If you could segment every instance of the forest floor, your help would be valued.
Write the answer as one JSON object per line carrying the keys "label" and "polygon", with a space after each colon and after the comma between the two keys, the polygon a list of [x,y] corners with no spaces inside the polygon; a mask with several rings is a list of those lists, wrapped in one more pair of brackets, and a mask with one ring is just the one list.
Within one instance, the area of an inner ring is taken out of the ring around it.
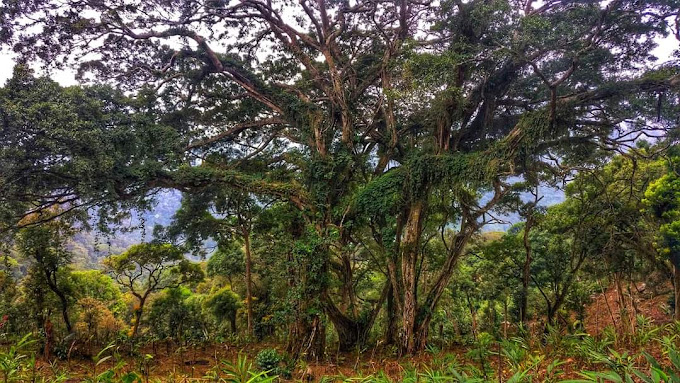
{"label": "forest floor", "polygon": [[[292,381],[318,382],[322,377],[337,376],[351,377],[372,375],[381,372],[396,381],[408,370],[424,371],[430,368],[442,368],[441,364],[451,360],[464,364],[486,364],[488,369],[498,372],[498,354],[493,354],[483,361],[470,359],[468,346],[453,346],[437,352],[424,352],[415,356],[397,357],[387,350],[370,349],[362,353],[337,353],[328,355],[326,360],[319,362],[310,362],[292,373]],[[123,357],[121,361],[125,362],[124,370],[147,371],[152,381],[175,382],[200,382],[208,372],[222,361],[236,361],[240,354],[244,354],[253,365],[258,352],[267,348],[280,348],[280,345],[268,343],[241,345],[220,344],[190,348],[166,347],[163,343],[154,349],[149,346],[140,350],[141,355],[153,355],[145,363],[143,357]],[[620,330],[623,325],[618,302],[621,296],[615,288],[610,288],[603,293],[592,296],[592,303],[587,306],[584,324],[585,330],[592,335],[600,334],[607,326],[614,326]],[[662,293],[647,291],[643,284],[628,288],[623,296],[631,310],[647,318],[650,325],[662,325],[669,322],[667,289],[663,288]],[[42,374],[52,375],[57,371],[67,371],[73,379],[67,382],[77,382],[113,366],[117,361],[109,360],[97,367],[91,359],[74,357],[70,360],[50,363],[39,360],[37,364]],[[594,368],[591,362],[575,358],[563,358],[561,379],[578,377],[577,372]],[[634,346],[624,340],[612,347],[619,351],[634,355],[643,349],[659,359],[662,351],[643,345]],[[547,366],[554,351],[547,350],[544,366],[533,377],[535,381],[543,381]],[[507,362],[503,362],[502,370],[506,370]],[[631,313],[630,320],[634,320],[635,315]],[[504,375],[512,375],[507,370]]]}

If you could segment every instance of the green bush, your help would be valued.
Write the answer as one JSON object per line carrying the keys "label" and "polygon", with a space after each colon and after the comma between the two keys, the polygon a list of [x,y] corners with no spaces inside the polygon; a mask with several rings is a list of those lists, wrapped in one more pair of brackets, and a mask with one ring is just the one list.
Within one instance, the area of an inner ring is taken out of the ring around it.
{"label": "green bush", "polygon": [[274,373],[278,373],[279,368],[282,358],[278,351],[274,349],[264,349],[258,353],[256,357],[256,362],[257,366],[260,370]]}

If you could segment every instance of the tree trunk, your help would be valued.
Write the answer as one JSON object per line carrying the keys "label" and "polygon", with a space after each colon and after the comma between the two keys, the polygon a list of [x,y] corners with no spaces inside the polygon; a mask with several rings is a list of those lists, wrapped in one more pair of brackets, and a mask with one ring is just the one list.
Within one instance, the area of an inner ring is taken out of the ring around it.
{"label": "tree trunk", "polygon": [[631,324],[628,306],[626,302],[622,285],[622,272],[616,272],[614,278],[615,276],[615,283],[617,292],[619,309],[620,321],[622,328],[624,334],[631,334]]}
{"label": "tree trunk", "polygon": [[386,310],[386,316],[385,333],[384,337],[386,345],[391,345],[395,344],[397,331],[397,314],[395,302],[396,298],[394,288],[391,284],[388,292]]}
{"label": "tree trunk", "polygon": [[531,270],[532,254],[532,249],[529,237],[532,224],[532,220],[530,216],[527,220],[524,231],[523,239],[523,243],[525,250],[525,260],[522,273],[522,286],[520,308],[520,322],[524,325],[526,325],[528,319],[527,315],[530,274]]}
{"label": "tree trunk", "polygon": [[366,314],[356,314],[352,311],[348,314],[343,314],[333,302],[327,294],[324,297],[324,309],[337,332],[339,343],[339,351],[344,352],[352,351],[365,344],[365,343],[386,298],[391,290],[391,285],[388,280],[383,288],[380,298]]}
{"label": "tree trunk", "polygon": [[136,338],[139,330],[145,301],[145,298],[140,298],[139,301],[139,306],[135,311],[135,320],[132,331],[132,335],[131,338]]}
{"label": "tree trunk", "polygon": [[229,319],[230,319],[230,325],[232,334],[236,334],[237,330],[236,312],[233,312]]}
{"label": "tree trunk", "polygon": [[62,316],[68,333],[71,334],[72,332],[72,325],[71,325],[68,313],[67,307],[67,303],[63,299],[61,303],[62,307]]}
{"label": "tree trunk", "polygon": [[366,324],[356,320],[352,320],[346,317],[334,317],[329,312],[329,318],[332,322],[337,333],[339,342],[339,352],[347,352],[354,351],[359,347],[365,343],[368,333],[370,330]]}
{"label": "tree trunk", "polygon": [[415,329],[415,350],[410,352],[421,351],[425,349],[428,337],[430,324],[438,303],[448,285],[458,259],[463,252],[465,247],[472,235],[477,229],[476,225],[469,225],[466,219],[462,224],[459,232],[454,238],[448,251],[446,260],[439,275],[429,291],[423,303],[418,309],[416,316]]}
{"label": "tree trunk", "polygon": [[245,264],[246,286],[246,295],[247,317],[247,330],[249,336],[253,336],[254,332],[253,322],[252,291],[252,280],[251,267],[252,263],[251,256],[250,233],[248,230],[244,230],[243,234],[244,238],[245,252],[246,260]]}
{"label": "tree trunk", "polygon": [[68,313],[68,300],[65,294],[58,287],[56,279],[57,279],[56,272],[50,272],[48,269],[44,268],[44,272],[47,279],[47,283],[49,288],[56,294],[60,302],[61,310],[63,319],[68,333],[71,334],[72,332],[72,327]]}
{"label": "tree trunk", "polygon": [[[293,325],[289,327],[288,352],[295,355],[294,360],[304,355],[306,360],[319,360],[325,355],[325,330],[321,315],[323,308],[323,303],[318,301],[326,294],[326,276],[328,272],[328,257],[329,251],[326,245],[322,245],[315,248],[313,253],[307,254],[307,259],[297,266],[300,270],[291,270],[291,273],[299,275],[299,280],[293,280],[292,288],[302,288],[302,293],[296,304],[296,317]],[[324,232],[317,227],[319,234]]]}
{"label": "tree trunk", "polygon": [[674,300],[675,304],[674,311],[674,318],[676,321],[680,321],[680,265],[674,265]]}
{"label": "tree trunk", "polygon": [[416,278],[419,247],[424,217],[425,201],[415,201],[410,208],[404,230],[404,237],[401,243],[402,247],[402,282],[403,286],[402,329],[402,352],[409,354],[414,354],[417,350],[416,335],[416,318],[418,313],[417,290],[417,283]]}
{"label": "tree trunk", "polygon": [[294,360],[296,360],[305,354],[305,360],[318,360],[323,357],[325,350],[325,330],[321,322],[321,316],[315,315],[304,316],[300,317],[290,325],[286,350],[290,354],[294,355]]}
{"label": "tree trunk", "polygon": [[557,309],[556,305],[552,305],[548,304],[547,311],[547,324],[551,326],[555,326],[555,319],[557,311]]}

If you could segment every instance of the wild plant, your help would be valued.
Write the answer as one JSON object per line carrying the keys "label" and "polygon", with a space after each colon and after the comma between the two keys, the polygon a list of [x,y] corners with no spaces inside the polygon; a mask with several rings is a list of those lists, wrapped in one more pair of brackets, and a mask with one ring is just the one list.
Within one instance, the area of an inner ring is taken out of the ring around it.
{"label": "wild plant", "polygon": [[361,375],[352,377],[347,377],[343,375],[329,376],[322,377],[320,380],[320,383],[391,383],[392,381],[383,371],[377,374],[373,374],[366,376]]}
{"label": "wild plant", "polygon": [[453,378],[453,382],[464,383],[481,383],[485,381],[481,376],[481,372],[475,373],[470,376],[467,375],[466,372],[460,372],[455,370],[451,370],[450,374]]}
{"label": "wild plant", "polygon": [[493,354],[491,347],[494,340],[493,336],[490,334],[485,332],[481,332],[478,337],[472,348],[466,354],[469,359],[479,362],[482,368],[482,372],[486,375],[490,367],[487,362]]}
{"label": "wild plant", "polygon": [[601,338],[594,337],[588,334],[580,334],[580,340],[576,343],[571,351],[564,354],[571,356],[575,356],[581,359],[593,363],[593,354],[600,356],[605,355],[613,344],[613,341],[608,337],[599,337]]}
{"label": "wild plant", "polygon": [[673,342],[663,344],[663,351],[669,360],[670,366],[663,366],[651,355],[645,352],[641,352],[647,361],[648,366],[648,373],[632,366],[631,358],[627,357],[626,353],[620,354],[613,352],[613,356],[607,358],[611,370],[602,372],[588,371],[579,373],[584,379],[563,381],[563,383],[598,382],[606,381],[626,383],[633,382],[635,378],[640,381],[647,383],[680,383],[680,352]]}
{"label": "wild plant", "polygon": [[279,377],[275,376],[268,376],[268,371],[262,371],[258,372],[254,371],[252,363],[248,361],[247,356],[239,352],[238,360],[234,363],[223,360],[210,372],[206,378],[210,379],[216,382],[225,383],[268,383],[273,382]]}
{"label": "wild plant", "polygon": [[505,360],[509,362],[511,366],[513,371],[518,371],[525,360],[529,351],[529,347],[526,343],[524,339],[519,337],[514,337],[509,339],[504,339],[501,343],[501,354]]}
{"label": "wild plant", "polygon": [[543,378],[543,383],[553,383],[558,382],[558,378],[566,372],[560,367],[567,362],[557,359],[552,360],[546,367],[546,372]]}
{"label": "wild plant", "polygon": [[650,319],[641,315],[637,315],[636,318],[637,326],[637,330],[632,336],[632,342],[637,345],[643,345],[647,344],[658,335],[658,333],[664,329],[664,327],[658,326],[654,326]]}
{"label": "wild plant", "polygon": [[419,373],[418,376],[421,379],[417,382],[433,382],[431,383],[440,382],[451,382],[454,378],[454,377],[443,372],[442,371],[429,368],[425,368],[424,371]]}
{"label": "wild plant", "polygon": [[[126,364],[115,352],[115,343],[111,343],[99,351],[93,358],[94,365],[91,371],[90,376],[84,379],[83,383],[143,383],[142,379],[136,372],[124,372],[123,369]],[[110,360],[114,362],[112,367],[98,373],[98,368]]]}
{"label": "wild plant", "polygon": [[35,342],[31,338],[31,332],[14,344],[5,352],[0,352],[0,372],[4,383],[19,381],[23,380],[22,374],[26,366],[24,363],[28,356],[22,351]]}

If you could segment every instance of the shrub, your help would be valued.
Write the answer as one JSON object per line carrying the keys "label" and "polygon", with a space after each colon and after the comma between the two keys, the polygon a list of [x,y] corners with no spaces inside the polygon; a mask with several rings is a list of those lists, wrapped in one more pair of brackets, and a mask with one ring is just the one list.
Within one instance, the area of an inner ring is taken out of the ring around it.
{"label": "shrub", "polygon": [[282,360],[282,358],[278,351],[274,349],[264,349],[258,353],[256,357],[256,364],[260,370],[269,372],[278,373],[279,366]]}

